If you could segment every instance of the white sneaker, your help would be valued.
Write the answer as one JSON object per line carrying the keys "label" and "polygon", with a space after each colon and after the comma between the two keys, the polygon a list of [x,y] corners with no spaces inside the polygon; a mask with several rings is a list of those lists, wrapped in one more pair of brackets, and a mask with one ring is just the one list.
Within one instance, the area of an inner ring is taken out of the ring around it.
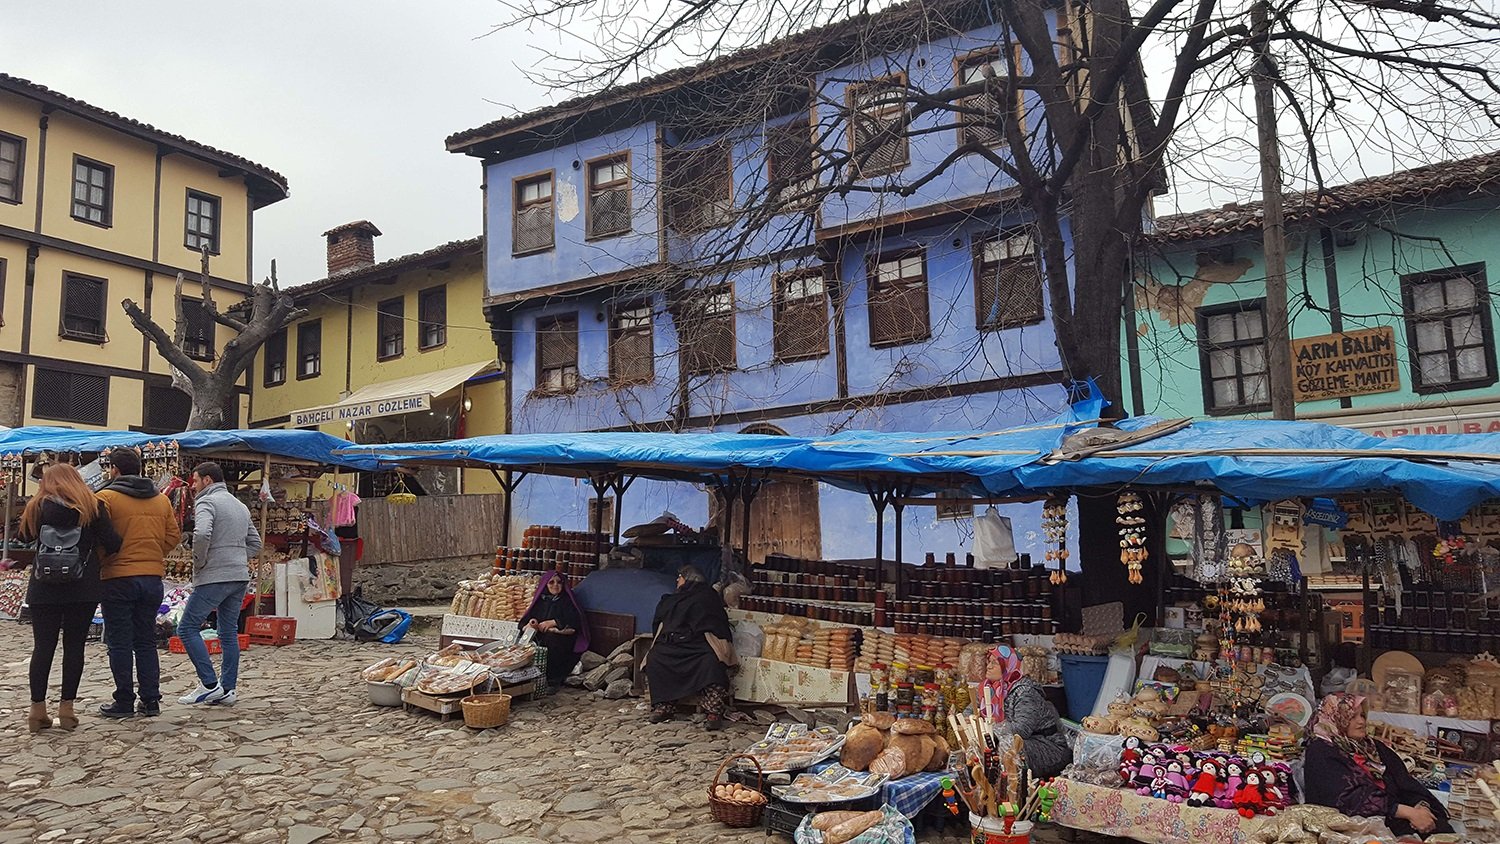
{"label": "white sneaker", "polygon": [[217,702],[225,697],[226,693],[221,687],[206,688],[200,683],[193,691],[179,698],[179,703],[186,705],[193,705]]}
{"label": "white sneaker", "polygon": [[232,689],[225,692],[220,698],[208,701],[210,704],[225,706],[233,706],[237,701],[237,691]]}

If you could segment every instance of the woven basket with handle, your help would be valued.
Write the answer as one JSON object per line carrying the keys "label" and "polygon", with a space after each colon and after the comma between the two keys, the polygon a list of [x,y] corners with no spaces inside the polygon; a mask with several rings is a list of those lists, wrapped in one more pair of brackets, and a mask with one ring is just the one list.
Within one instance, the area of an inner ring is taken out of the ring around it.
{"label": "woven basket with handle", "polygon": [[710,811],[713,819],[731,828],[746,828],[760,825],[764,803],[742,803],[721,799],[715,796],[715,787],[726,783],[721,781],[728,766],[739,759],[748,759],[754,763],[757,773],[757,790],[764,790],[764,775],[758,759],[747,754],[737,754],[724,760],[708,788]]}
{"label": "woven basket with handle", "polygon": [[511,703],[511,696],[503,693],[472,694],[461,701],[465,725],[471,728],[480,729],[502,726],[508,721]]}

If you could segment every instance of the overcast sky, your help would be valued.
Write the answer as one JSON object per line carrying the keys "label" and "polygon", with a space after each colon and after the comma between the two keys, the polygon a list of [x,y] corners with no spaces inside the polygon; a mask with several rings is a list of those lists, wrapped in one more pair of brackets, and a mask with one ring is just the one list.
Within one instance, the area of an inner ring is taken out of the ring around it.
{"label": "overcast sky", "polygon": [[51,0],[10,3],[0,27],[0,70],[206,144],[237,153],[285,175],[291,186],[291,197],[257,212],[255,226],[257,276],[265,275],[274,256],[282,282],[301,283],[325,276],[323,231],[350,220],[369,219],[385,233],[376,242],[377,258],[393,257],[481,233],[479,161],[444,151],[445,136],[511,113],[496,102],[526,109],[544,103],[546,92],[525,83],[518,65],[538,58],[522,34],[509,32],[482,38],[505,14],[495,0],[314,0],[266,0],[237,4],[155,0]]}
{"label": "overcast sky", "polygon": [[[498,0],[268,0],[233,5],[184,0],[50,0],[44,3],[12,1],[0,29],[0,69],[177,134],[245,156],[287,176],[292,196],[256,214],[256,277],[264,275],[273,256],[284,284],[304,283],[326,275],[322,231],[352,220],[369,219],[385,232],[376,242],[377,259],[390,258],[481,233],[479,161],[445,152],[442,140],[449,134],[556,99],[522,74],[565,36],[507,31],[486,35],[509,14]],[[1159,214],[1251,197],[1255,183],[1253,133],[1229,129],[1222,114],[1198,121],[1216,127],[1212,158],[1173,174],[1177,194],[1156,203]],[[1147,55],[1153,90],[1163,91],[1172,56]],[[1390,170],[1390,160],[1373,164],[1372,173]],[[1288,160],[1288,177],[1296,178],[1296,162]]]}

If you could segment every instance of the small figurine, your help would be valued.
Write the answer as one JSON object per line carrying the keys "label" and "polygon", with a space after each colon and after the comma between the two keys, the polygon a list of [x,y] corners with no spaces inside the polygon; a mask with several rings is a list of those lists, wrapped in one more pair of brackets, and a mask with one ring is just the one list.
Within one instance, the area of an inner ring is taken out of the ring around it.
{"label": "small figurine", "polygon": [[1160,775],[1161,768],[1154,764],[1143,764],[1136,779],[1138,783],[1144,778],[1147,782],[1136,789],[1137,794],[1141,796],[1153,796],[1154,789],[1158,781],[1166,782]]}
{"label": "small figurine", "polygon": [[1130,736],[1125,738],[1121,757],[1120,770],[1122,782],[1127,783],[1132,782],[1139,768],[1142,756],[1140,739],[1136,736]]}
{"label": "small figurine", "polygon": [[1212,804],[1220,786],[1220,769],[1216,760],[1206,757],[1199,764],[1199,772],[1194,782],[1186,802],[1189,806],[1200,807],[1206,807]]}
{"label": "small figurine", "polygon": [[1043,783],[1038,789],[1037,806],[1035,818],[1038,822],[1051,823],[1051,813],[1058,797],[1058,788],[1050,780]]}

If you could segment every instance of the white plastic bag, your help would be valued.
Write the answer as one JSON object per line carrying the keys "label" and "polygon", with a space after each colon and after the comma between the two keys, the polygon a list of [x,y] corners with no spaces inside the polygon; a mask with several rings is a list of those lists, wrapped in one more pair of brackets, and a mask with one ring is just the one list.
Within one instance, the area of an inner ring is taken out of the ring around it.
{"label": "white plastic bag", "polygon": [[764,646],[765,636],[764,630],[756,623],[747,620],[735,623],[733,630],[733,642],[736,653],[743,659],[760,657]]}
{"label": "white plastic bag", "polygon": [[975,561],[975,568],[983,569],[1007,567],[1017,559],[1010,520],[1006,517],[1000,515],[994,506],[989,506],[986,511],[974,520],[974,536],[973,554]]}

